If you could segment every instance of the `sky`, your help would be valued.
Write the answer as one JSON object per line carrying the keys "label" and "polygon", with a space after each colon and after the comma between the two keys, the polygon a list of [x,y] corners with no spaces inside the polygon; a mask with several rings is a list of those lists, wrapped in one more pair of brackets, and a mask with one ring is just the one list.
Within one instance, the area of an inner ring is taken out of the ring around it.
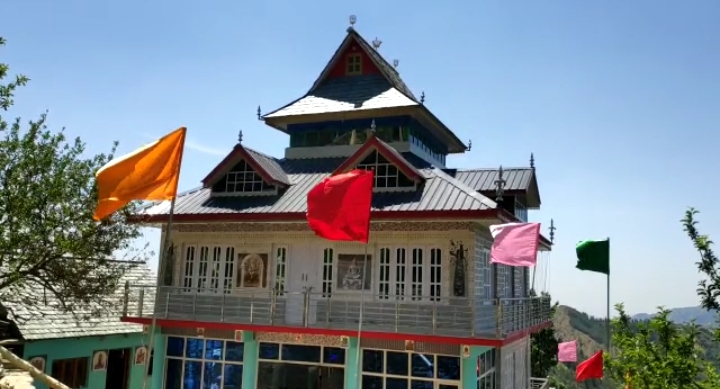
{"label": "sky", "polygon": [[[9,43],[0,50],[0,61],[11,64],[11,71],[28,75],[32,81],[18,93],[10,116],[31,120],[48,110],[50,127],[84,139],[90,153],[108,152],[114,139],[120,141],[119,152],[128,152],[182,125],[189,127],[180,189],[192,189],[232,148],[241,129],[244,145],[281,157],[289,138],[256,120],[257,106],[267,113],[305,94],[345,36],[349,14],[357,15],[356,29],[368,40],[381,39],[380,51],[388,60],[399,59],[399,74],[416,94],[426,93],[425,105],[462,139],[472,141],[472,151],[448,158],[449,167],[528,166],[531,151],[535,157],[543,207],[529,217],[542,223],[545,235],[551,218],[557,227],[554,251],[549,256],[551,278],[548,287],[554,299],[597,316],[605,316],[607,283],[604,275],[576,271],[574,245],[581,240],[611,238],[611,303],[624,302],[629,313],[648,312],[657,308],[697,305],[698,257],[679,222],[688,206],[699,208],[700,232],[720,238],[718,165],[720,134],[720,2],[708,0],[679,1],[458,1],[453,4],[428,0],[366,1],[200,1],[171,0],[104,2],[85,0],[37,0],[3,2],[0,33]],[[149,232],[142,241],[159,247],[159,233]]]}

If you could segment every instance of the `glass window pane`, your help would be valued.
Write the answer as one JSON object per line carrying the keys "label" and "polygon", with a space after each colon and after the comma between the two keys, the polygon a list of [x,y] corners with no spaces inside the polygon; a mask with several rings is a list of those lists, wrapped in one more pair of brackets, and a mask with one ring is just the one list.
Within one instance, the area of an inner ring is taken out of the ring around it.
{"label": "glass window pane", "polygon": [[411,361],[411,374],[413,377],[417,377],[434,378],[434,355],[412,354]]}
{"label": "glass window pane", "polygon": [[242,388],[243,365],[225,364],[224,368],[223,387],[225,389],[238,389]]}
{"label": "glass window pane", "polygon": [[412,380],[411,383],[411,389],[433,389],[433,382],[431,381],[416,380]]}
{"label": "glass window pane", "polygon": [[182,360],[176,359],[171,359],[166,359],[165,376],[165,389],[181,389],[182,375]]}
{"label": "glass window pane", "polygon": [[376,350],[363,350],[362,362],[363,366],[362,371],[367,372],[382,373],[384,365],[383,352]]}
{"label": "glass window pane", "polygon": [[385,389],[408,389],[408,380],[406,379],[392,378],[386,378],[386,384]]}
{"label": "glass window pane", "polygon": [[460,358],[456,357],[444,356],[437,356],[437,378],[449,380],[460,380]]}
{"label": "glass window pane", "polygon": [[205,359],[214,360],[221,360],[223,355],[223,341],[219,340],[206,340],[205,347]]}
{"label": "glass window pane", "polygon": [[279,359],[280,349],[279,344],[273,343],[267,343],[261,342],[259,345],[259,359],[266,359],[275,360]]}
{"label": "glass window pane", "polygon": [[176,337],[168,337],[167,342],[167,352],[166,356],[170,356],[181,357],[183,356],[185,339]]}
{"label": "glass window pane", "polygon": [[222,364],[218,362],[206,362],[204,366],[203,383],[203,389],[216,389],[220,387],[222,378]]}
{"label": "glass window pane", "polygon": [[320,362],[321,358],[321,347],[317,346],[299,345],[282,345],[282,359],[289,361],[314,362]]}
{"label": "glass window pane", "polygon": [[183,389],[201,389],[201,372],[202,366],[201,362],[193,361],[185,361],[184,370],[184,374]]}
{"label": "glass window pane", "polygon": [[323,363],[343,365],[345,364],[345,349],[341,348],[329,347],[325,347],[323,350]]}
{"label": "glass window pane", "polygon": [[362,377],[362,382],[361,389],[383,389],[383,381],[382,377],[378,376],[364,375]]}
{"label": "glass window pane", "polygon": [[202,359],[203,343],[203,339],[188,338],[186,344],[185,356],[189,358],[195,358]]}
{"label": "glass window pane", "polygon": [[444,385],[440,384],[438,389],[458,389],[460,388],[456,385]]}
{"label": "glass window pane", "polygon": [[227,341],[225,351],[225,358],[223,358],[227,361],[235,361],[242,362],[244,355],[244,343],[231,341]]}
{"label": "glass window pane", "polygon": [[409,372],[408,365],[408,354],[399,352],[387,352],[387,357],[385,365],[386,371],[387,374],[407,376]]}

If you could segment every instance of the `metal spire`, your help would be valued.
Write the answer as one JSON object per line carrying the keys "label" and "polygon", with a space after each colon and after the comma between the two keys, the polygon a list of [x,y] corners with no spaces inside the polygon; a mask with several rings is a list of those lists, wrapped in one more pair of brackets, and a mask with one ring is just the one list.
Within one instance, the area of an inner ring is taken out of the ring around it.
{"label": "metal spire", "polygon": [[238,137],[238,144],[241,144],[243,139],[243,131],[241,130],[239,130]]}
{"label": "metal spire", "polygon": [[423,90],[421,93],[420,99],[420,103],[423,104],[424,104],[425,98],[425,94]]}
{"label": "metal spire", "polygon": [[530,160],[530,167],[534,172],[535,168],[535,162],[534,155],[535,154],[531,153]]}
{"label": "metal spire", "polygon": [[371,43],[372,43],[373,48],[377,51],[380,47],[383,42],[376,37]]}
{"label": "metal spire", "polygon": [[503,201],[504,187],[506,182],[503,178],[503,169],[501,164],[498,171],[498,178],[495,182],[496,188],[496,202],[500,202]]}
{"label": "metal spire", "polygon": [[350,15],[349,18],[350,28],[353,28],[357,21],[357,19],[356,15]]}
{"label": "metal spire", "polygon": [[257,113],[256,111],[257,117],[258,120],[262,120],[262,117],[261,108],[259,105],[257,108]]}
{"label": "metal spire", "polygon": [[466,151],[471,151],[472,147],[472,140],[470,139],[466,148]]}
{"label": "metal spire", "polygon": [[551,219],[550,223],[549,232],[550,230],[549,235],[551,243],[554,243],[555,232],[556,228],[554,225],[554,221],[555,220]]}
{"label": "metal spire", "polygon": [[375,133],[376,131],[376,126],[375,119],[373,119],[371,123],[370,128],[371,133]]}
{"label": "metal spire", "polygon": [[394,59],[393,62],[393,67],[396,68],[397,68],[399,64],[399,60],[398,59]]}

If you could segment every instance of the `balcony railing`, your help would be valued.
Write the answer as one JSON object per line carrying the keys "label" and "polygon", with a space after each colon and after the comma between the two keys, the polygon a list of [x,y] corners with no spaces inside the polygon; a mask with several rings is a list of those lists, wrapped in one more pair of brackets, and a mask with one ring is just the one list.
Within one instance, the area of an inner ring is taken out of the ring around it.
{"label": "balcony railing", "polygon": [[530,389],[548,389],[549,387],[548,379],[546,378],[536,378],[532,377],[534,378],[530,378]]}
{"label": "balcony railing", "polygon": [[[158,319],[181,320],[331,329],[356,329],[362,317],[362,329],[371,331],[425,334],[468,337],[501,337],[515,331],[528,328],[550,320],[550,300],[546,297],[512,298],[487,300],[467,298],[424,296],[402,296],[362,294],[347,294],[335,293],[331,295],[309,291],[302,292],[288,291],[280,293],[270,290],[253,292],[233,290],[231,294],[215,289],[202,290],[179,287],[168,287],[126,286],[123,316],[134,317],[152,317],[154,311]],[[153,301],[157,294],[157,303],[153,310]]]}

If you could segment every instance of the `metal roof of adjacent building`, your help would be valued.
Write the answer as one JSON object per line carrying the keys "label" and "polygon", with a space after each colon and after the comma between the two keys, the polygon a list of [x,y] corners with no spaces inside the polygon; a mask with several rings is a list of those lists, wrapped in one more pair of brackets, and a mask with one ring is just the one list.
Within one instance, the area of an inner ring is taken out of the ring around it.
{"label": "metal roof of adjacent building", "polygon": [[[125,282],[133,285],[154,287],[156,283],[156,276],[146,264],[132,264],[117,261],[116,266],[125,267],[125,273],[120,280],[118,289],[109,299],[119,302],[117,307],[108,307],[101,317],[93,317],[89,319],[76,318],[73,314],[64,312],[58,308],[59,303],[51,293],[46,293],[47,303],[41,306],[31,307],[14,304],[7,304],[14,312],[18,318],[26,318],[26,320],[15,320],[24,340],[45,340],[65,338],[117,335],[142,332],[142,325],[121,322],[120,318],[122,313],[119,308],[123,299]],[[144,298],[144,305],[146,309],[151,311],[154,300],[153,288],[149,288]],[[43,294],[43,288],[28,288],[28,293]],[[137,310],[137,300],[130,302],[128,309]],[[80,317],[85,312],[76,312]]]}
{"label": "metal roof of adjacent building", "polygon": [[[493,191],[497,188],[495,183],[499,177],[499,169],[457,169],[454,175],[455,178],[463,182],[475,190],[485,192]],[[504,190],[511,191],[518,191],[527,190],[530,185],[534,174],[534,170],[530,168],[503,168],[503,178],[505,182]]]}

